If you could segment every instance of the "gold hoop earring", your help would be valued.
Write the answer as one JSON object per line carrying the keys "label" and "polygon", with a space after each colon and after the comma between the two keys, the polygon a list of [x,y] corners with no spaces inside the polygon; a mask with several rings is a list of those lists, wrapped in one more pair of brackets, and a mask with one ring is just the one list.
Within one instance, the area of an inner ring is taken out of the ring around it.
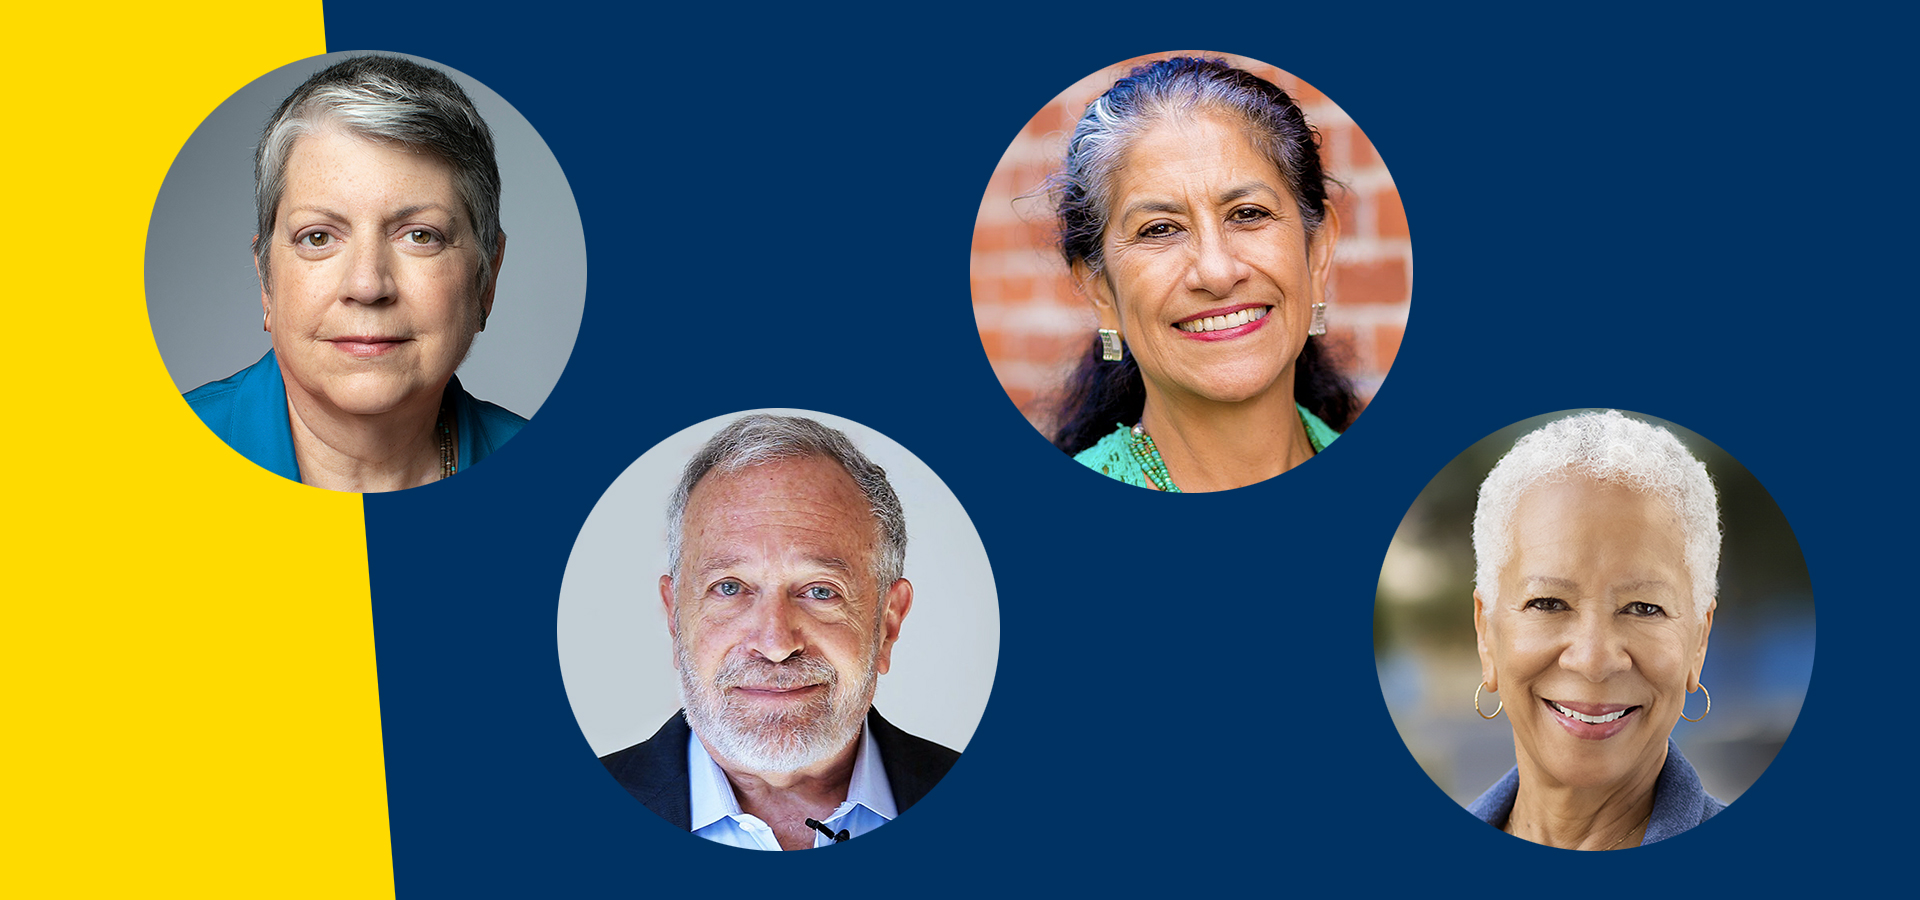
{"label": "gold hoop earring", "polygon": [[1706,697],[1706,707],[1701,716],[1697,718],[1692,718],[1684,716],[1684,699],[1681,715],[1682,718],[1690,722],[1697,722],[1705,718],[1711,712],[1711,696],[1703,684],[1699,684],[1699,689]]}
{"label": "gold hoop earring", "polygon": [[1474,695],[1474,707],[1476,712],[1484,719],[1490,720],[1498,717],[1504,708],[1504,700],[1502,700],[1494,713],[1490,715],[1481,711],[1480,706],[1480,695],[1481,691],[1485,686],[1483,681],[1477,685]]}

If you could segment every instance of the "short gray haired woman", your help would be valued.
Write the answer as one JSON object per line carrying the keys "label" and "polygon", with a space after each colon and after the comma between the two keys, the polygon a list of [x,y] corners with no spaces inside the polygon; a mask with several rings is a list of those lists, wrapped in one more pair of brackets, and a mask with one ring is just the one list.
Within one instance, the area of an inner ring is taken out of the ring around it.
{"label": "short gray haired woman", "polygon": [[[1512,727],[1517,766],[1469,807],[1480,819],[1528,841],[1569,849],[1608,850],[1649,844],[1681,833],[1717,814],[1726,805],[1708,794],[1670,736],[1680,718],[1702,719],[1712,707],[1701,677],[1714,618],[1721,533],[1715,489],[1704,466],[1667,430],[1608,411],[1561,418],[1521,438],[1482,483],[1472,529],[1476,561],[1475,622],[1482,679],[1474,694],[1474,709],[1487,720],[1505,713]],[[1688,695],[1702,693],[1696,716],[1686,716]]]}
{"label": "short gray haired woman", "polygon": [[445,478],[487,457],[525,424],[524,418],[467,394],[454,374],[488,319],[506,243],[499,219],[501,185],[491,133],[463,90],[443,72],[396,57],[368,56],[344,60],[312,76],[282,102],[265,127],[255,158],[255,265],[260,281],[263,329],[272,334],[273,349],[251,367],[185,394],[191,407],[232,449],[274,473],[322,488],[364,492],[402,489]]}

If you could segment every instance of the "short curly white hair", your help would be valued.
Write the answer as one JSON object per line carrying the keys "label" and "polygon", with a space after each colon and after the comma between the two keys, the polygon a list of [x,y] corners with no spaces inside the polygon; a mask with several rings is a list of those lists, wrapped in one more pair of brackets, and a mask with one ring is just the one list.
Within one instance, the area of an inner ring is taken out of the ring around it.
{"label": "short curly white hair", "polygon": [[1689,571],[1696,615],[1703,619],[1717,596],[1717,573],[1722,535],[1715,489],[1705,466],[1668,430],[1608,410],[1556,420],[1520,438],[1481,483],[1471,534],[1476,561],[1475,582],[1483,597],[1483,616],[1496,605],[1499,577],[1513,554],[1513,521],[1520,498],[1535,487],[1582,476],[1659,498],[1675,511],[1683,529],[1685,561]]}

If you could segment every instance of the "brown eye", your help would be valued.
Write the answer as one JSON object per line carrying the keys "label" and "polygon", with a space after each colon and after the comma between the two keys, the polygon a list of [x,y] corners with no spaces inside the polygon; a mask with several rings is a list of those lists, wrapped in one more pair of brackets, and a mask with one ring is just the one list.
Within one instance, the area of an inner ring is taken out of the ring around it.
{"label": "brown eye", "polygon": [[435,243],[439,240],[439,236],[430,230],[422,229],[415,229],[408,232],[404,238],[409,242],[418,245],[429,245]]}
{"label": "brown eye", "polygon": [[319,249],[329,245],[334,238],[328,232],[311,232],[297,237],[295,242],[313,249]]}
{"label": "brown eye", "polygon": [[1546,611],[1562,611],[1569,608],[1565,602],[1557,598],[1534,598],[1525,603],[1524,608]]}
{"label": "brown eye", "polygon": [[1632,602],[1623,607],[1622,611],[1630,615],[1641,617],[1655,617],[1664,615],[1664,608],[1653,604],[1644,602]]}
{"label": "brown eye", "polygon": [[1270,218],[1271,214],[1267,211],[1258,207],[1247,206],[1235,209],[1229,217],[1235,221],[1242,222],[1256,221]]}
{"label": "brown eye", "polygon": [[1140,237],[1147,238],[1158,238],[1172,236],[1177,230],[1171,223],[1157,222],[1148,225],[1139,232]]}

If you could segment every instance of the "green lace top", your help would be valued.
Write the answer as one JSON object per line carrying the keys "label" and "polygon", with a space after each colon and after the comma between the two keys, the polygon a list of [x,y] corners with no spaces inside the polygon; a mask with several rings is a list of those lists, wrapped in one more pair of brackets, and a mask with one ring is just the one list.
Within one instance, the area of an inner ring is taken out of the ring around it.
{"label": "green lace top", "polygon": [[[1075,460],[1114,479],[1143,488],[1151,488],[1145,467],[1131,450],[1133,436],[1130,425],[1120,424],[1115,430],[1090,447],[1074,456]],[[1316,452],[1331,444],[1339,435],[1317,416],[1296,404],[1299,415]]]}

